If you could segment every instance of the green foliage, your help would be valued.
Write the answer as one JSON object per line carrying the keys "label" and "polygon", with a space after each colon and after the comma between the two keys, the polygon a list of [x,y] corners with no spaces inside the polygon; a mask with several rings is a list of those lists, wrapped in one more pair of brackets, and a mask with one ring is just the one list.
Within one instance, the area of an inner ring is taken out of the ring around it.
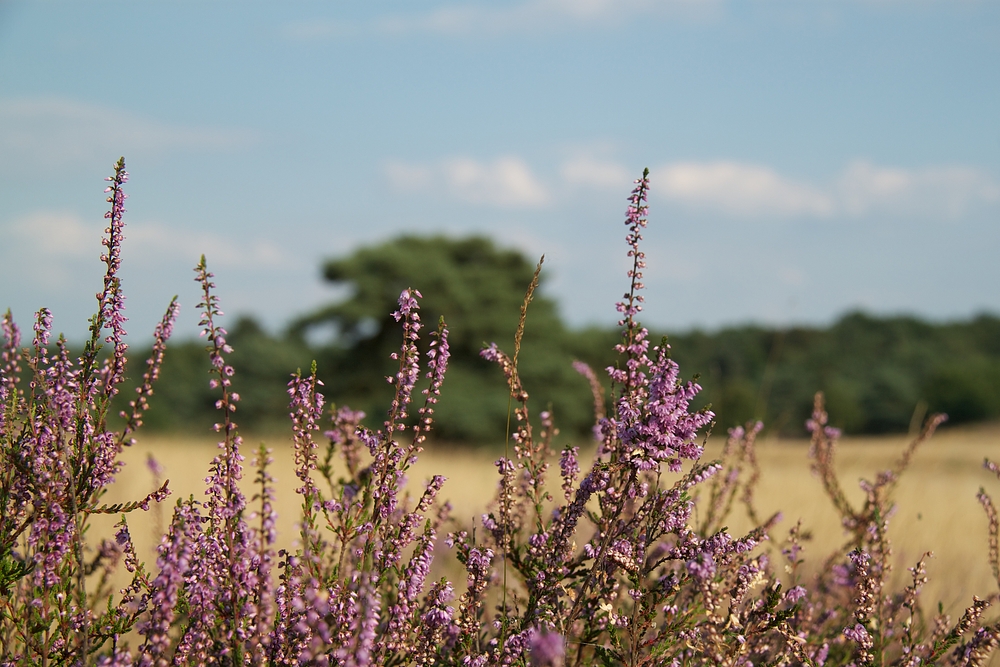
{"label": "green foliage", "polygon": [[[328,401],[366,411],[369,426],[381,424],[393,390],[384,378],[395,373],[398,364],[389,357],[399,347],[399,330],[392,316],[400,292],[410,286],[422,292],[421,311],[425,327],[432,327],[442,315],[449,326],[452,358],[442,397],[436,408],[436,437],[460,442],[495,442],[504,438],[509,390],[498,368],[478,357],[482,345],[494,342],[511,352],[520,307],[535,265],[516,250],[500,248],[488,239],[403,236],[327,262],[324,275],[333,283],[347,287],[347,298],[296,320],[286,336],[271,336],[249,318],[238,320],[231,333],[237,392],[241,393],[244,428],[261,431],[283,424],[287,414],[286,382],[289,374],[316,359]],[[879,318],[852,312],[828,328],[738,326],[711,333],[696,331],[668,335],[673,355],[687,373],[700,375],[704,388],[696,407],[710,403],[717,415],[718,431],[761,418],[772,432],[801,436],[817,388],[824,391],[837,426],[852,434],[908,431],[916,413],[946,412],[954,423],[1000,418],[1000,318],[984,315],[967,322],[932,324],[910,317]],[[584,435],[593,423],[592,399],[586,381],[571,368],[574,358],[588,362],[601,379],[618,360],[612,348],[621,334],[612,328],[567,329],[552,298],[538,294],[529,307],[520,363],[522,381],[536,406],[550,407],[562,432]],[[171,344],[146,422],[153,429],[205,429],[216,420],[203,341]],[[309,334],[326,327],[334,331],[333,339],[321,345],[308,345]],[[131,356],[130,376],[139,377],[145,353]]]}
{"label": "green foliage", "polygon": [[[502,348],[512,348],[520,308],[535,267],[518,251],[498,247],[489,239],[477,236],[463,238],[403,236],[376,246],[361,248],[349,257],[328,261],[324,274],[329,281],[349,287],[350,297],[298,320],[290,330],[296,338],[321,325],[332,326],[336,334],[333,342],[317,352],[319,375],[325,379],[327,397],[337,402],[349,400],[352,408],[365,410],[372,424],[380,423],[393,391],[383,378],[394,373],[398,364],[389,357],[399,346],[398,327],[391,315],[402,290],[412,286],[423,294],[421,313],[426,327],[444,316],[450,332],[451,357],[447,383],[436,411],[437,437],[462,441],[502,441],[507,421],[508,388],[496,366],[480,359],[481,347],[495,341]],[[529,307],[520,357],[523,383],[538,405],[551,407],[561,427],[584,432],[592,422],[590,394],[585,380],[572,369],[573,357],[568,346],[573,336],[562,323],[554,300],[538,295]]]}
{"label": "green foliage", "polygon": [[[308,368],[314,355],[299,339],[271,336],[251,317],[241,317],[228,335],[234,350],[228,359],[239,377],[235,388],[241,397],[241,421],[248,431],[266,432],[286,429],[289,402],[286,387],[290,374],[298,368]],[[206,432],[219,417],[215,405],[218,396],[209,386],[211,364],[205,352],[205,341],[197,340],[172,343],[167,351],[150,408],[143,417],[145,425],[149,430]],[[129,356],[128,377],[125,388],[118,397],[119,406],[134,397],[134,387],[141,376],[148,350]]]}
{"label": "green foliage", "polygon": [[720,426],[728,427],[752,418],[763,419],[773,430],[792,435],[802,434],[801,425],[811,412],[811,395],[816,388],[824,391],[837,426],[852,434],[908,431],[915,413],[947,412],[952,423],[1000,418],[1000,318],[984,315],[968,322],[931,324],[912,317],[878,318],[858,312],[846,315],[828,329],[797,327],[777,331],[748,326],[723,330],[714,334],[695,332],[671,337],[674,354],[682,367],[701,374],[705,385],[704,399],[714,405]]}

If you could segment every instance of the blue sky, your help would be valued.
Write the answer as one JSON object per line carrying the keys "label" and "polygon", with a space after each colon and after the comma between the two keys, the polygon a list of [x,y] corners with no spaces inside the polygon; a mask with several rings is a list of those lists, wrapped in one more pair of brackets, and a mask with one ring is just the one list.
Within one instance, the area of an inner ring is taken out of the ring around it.
{"label": "blue sky", "polygon": [[339,295],[319,279],[322,260],[403,232],[482,233],[546,259],[547,289],[572,324],[614,323],[614,302],[626,287],[623,214],[631,180],[651,168],[646,322],[677,329],[742,323],[827,323],[851,308],[945,319],[1000,309],[1000,3],[968,0],[529,0],[471,3],[425,2],[0,2],[0,302],[28,329],[33,311],[47,305],[71,340],[82,337],[99,283],[104,178],[123,154],[131,174],[123,272],[132,335],[143,341],[173,293],[181,296],[183,334],[195,333],[197,293],[191,269],[204,251],[228,313],[253,313],[272,330]]}

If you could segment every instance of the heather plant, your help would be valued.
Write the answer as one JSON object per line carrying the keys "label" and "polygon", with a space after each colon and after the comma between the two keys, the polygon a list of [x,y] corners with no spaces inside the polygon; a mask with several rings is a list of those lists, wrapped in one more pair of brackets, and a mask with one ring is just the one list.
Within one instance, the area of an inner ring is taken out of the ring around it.
{"label": "heather plant", "polygon": [[[106,191],[111,205],[101,259],[107,266],[102,289],[97,295],[98,307],[90,322],[90,336],[80,357],[71,359],[65,338],[60,336],[52,347],[51,313],[44,308],[36,314],[30,347],[20,349],[20,332],[9,311],[2,318],[3,344],[0,353],[0,443],[3,467],[0,476],[0,590],[3,596],[0,618],[0,643],[5,664],[68,664],[87,661],[92,653],[103,650],[117,655],[117,638],[129,632],[140,619],[150,575],[135,556],[125,514],[163,500],[169,492],[166,484],[140,501],[110,506],[99,502],[121,467],[116,458],[140,424],[178,311],[175,299],[155,330],[153,352],[129,410],[123,412],[124,427],[116,432],[108,428],[109,406],[122,381],[126,356],[124,298],[119,277],[127,173],[120,159]],[[122,514],[114,540],[104,539],[94,547],[86,541],[90,518],[97,514]],[[115,592],[110,585],[111,571],[121,559],[132,578],[127,588]],[[110,353],[101,357],[102,342],[111,345]]]}
{"label": "heather plant", "polygon": [[[316,368],[294,374],[287,385],[301,519],[296,547],[277,551],[271,452],[263,445],[255,455],[253,494],[248,499],[240,484],[245,472],[230,346],[204,256],[195,271],[203,295],[199,307],[218,413],[219,453],[209,467],[204,500],[179,499],[151,569],[140,563],[131,544],[127,514],[165,500],[167,484],[140,501],[109,506],[99,501],[121,467],[116,459],[141,424],[177,310],[173,301],[155,332],[154,353],[118,432],[108,428],[109,406],[124,374],[124,299],[119,278],[126,176],[122,160],[110,179],[105,280],[83,355],[72,360],[61,336],[50,351],[50,314],[38,312],[31,345],[24,348],[10,313],[3,320],[0,432],[3,462],[0,490],[0,665],[549,665],[982,665],[1000,639],[1000,624],[984,614],[997,595],[974,599],[958,621],[924,611],[919,597],[926,578],[926,556],[911,566],[909,585],[892,591],[893,556],[888,533],[894,487],[914,456],[944,418],[933,415],[893,468],[861,484],[866,499],[856,508],[844,492],[833,466],[839,432],[830,425],[819,393],[809,423],[814,470],[842,520],[844,548],[807,568],[802,525],[779,534],[780,516],[759,517],[753,498],[760,472],[754,448],[761,423],[731,429],[719,461],[702,460],[712,411],[690,407],[701,386],[682,378],[665,339],[654,345],[641,322],[648,171],[637,181],[626,211],[629,289],[618,304],[621,333],[608,398],[595,370],[577,363],[594,397],[596,451],[589,464],[572,443],[557,448],[556,415],[547,410],[534,415],[517,364],[541,265],[537,267],[521,308],[511,355],[494,342],[480,353],[504,375],[512,409],[510,448],[497,462],[497,495],[490,511],[469,524],[438,498],[447,480],[434,475],[415,494],[405,479],[429,438],[451,355],[448,325],[441,319],[421,352],[420,292],[403,288],[392,316],[402,333],[388,409],[379,429],[361,425],[365,415],[348,407],[326,409]],[[991,539],[988,557],[1000,585],[1000,519],[990,497],[981,491]],[[121,514],[114,540],[88,540],[88,521],[97,513]],[[455,558],[465,581],[429,578],[434,558]],[[725,526],[740,507],[756,527],[736,536]],[[118,591],[109,583],[119,561],[132,577]]]}

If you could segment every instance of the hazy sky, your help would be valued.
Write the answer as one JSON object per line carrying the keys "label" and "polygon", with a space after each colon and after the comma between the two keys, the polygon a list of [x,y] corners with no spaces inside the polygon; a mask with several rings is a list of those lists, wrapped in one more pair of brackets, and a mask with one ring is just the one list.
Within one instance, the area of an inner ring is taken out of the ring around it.
{"label": "hazy sky", "polygon": [[254,313],[273,330],[338,295],[319,279],[322,260],[404,232],[482,233],[547,259],[548,289],[572,324],[614,322],[614,301],[626,288],[623,214],[631,180],[651,168],[646,322],[671,328],[712,327],[748,321],[825,323],[851,308],[954,319],[1000,308],[1000,2],[953,0],[524,0],[508,2],[0,2],[0,300],[29,331],[32,312],[44,304],[71,339],[82,339],[99,283],[104,178],[120,154],[131,172],[123,273],[133,339],[145,340],[172,294],[181,294],[183,333],[196,331],[194,265],[205,252],[227,313]]}

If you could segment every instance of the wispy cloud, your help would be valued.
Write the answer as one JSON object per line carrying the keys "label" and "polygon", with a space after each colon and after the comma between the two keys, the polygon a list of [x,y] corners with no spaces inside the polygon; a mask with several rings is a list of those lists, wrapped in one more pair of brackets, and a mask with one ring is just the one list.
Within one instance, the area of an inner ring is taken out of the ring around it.
{"label": "wispy cloud", "polygon": [[[980,169],[961,165],[932,166],[913,169],[879,166],[864,160],[853,161],[829,182],[811,183],[779,172],[765,165],[723,160],[700,162],[690,161],[669,163],[652,169],[654,193],[687,208],[738,218],[846,217],[857,218],[876,214],[900,217],[954,220],[986,207],[1000,205],[1000,181]],[[565,161],[560,170],[562,181],[571,191],[582,187],[621,191],[636,176],[614,161],[583,157]]]}
{"label": "wispy cloud", "polygon": [[[652,169],[654,195],[688,209],[737,219],[858,218],[874,215],[927,219],[954,220],[980,209],[1000,205],[1000,182],[982,170],[963,165],[935,166],[913,169],[879,166],[861,160],[851,163],[830,181],[817,183],[790,176],[765,165],[726,160],[671,162]],[[469,203],[507,208],[539,208],[558,200],[577,197],[583,190],[624,191],[637,175],[618,162],[586,155],[564,160],[548,188],[523,159],[509,156],[486,162],[464,156],[425,163],[389,161],[384,170],[390,185],[398,192],[431,194]]]}
{"label": "wispy cloud", "polygon": [[608,189],[619,189],[628,185],[632,178],[624,166],[614,162],[584,156],[565,161],[561,166],[560,174],[564,182],[571,186],[578,187]]}
{"label": "wispy cloud", "polygon": [[193,261],[204,253],[213,266],[239,268],[271,268],[291,265],[292,257],[285,249],[272,240],[261,238],[234,238],[208,232],[197,232],[187,229],[180,229],[154,222],[135,224],[127,232],[127,242],[132,242],[136,257],[156,258],[167,257],[178,260]]}
{"label": "wispy cloud", "polygon": [[949,219],[956,219],[981,206],[1000,203],[1000,183],[979,170],[964,166],[938,166],[912,170],[876,166],[866,161],[856,161],[845,170],[837,188],[843,209],[851,215],[863,215],[875,212],[889,212],[924,216],[930,214]]}
{"label": "wispy cloud", "polygon": [[466,157],[455,157],[431,164],[414,164],[391,160],[384,169],[391,185],[398,190],[406,191],[445,194],[455,199],[475,204],[496,206],[506,208],[533,208],[543,206],[549,202],[550,194],[522,159],[507,156],[499,158],[491,162],[484,162]]}
{"label": "wispy cloud", "polygon": [[60,290],[71,287],[80,280],[80,275],[87,275],[82,270],[83,266],[97,267],[97,260],[104,248],[100,245],[101,221],[89,225],[74,213],[62,211],[38,211],[0,225],[0,237],[6,240],[0,246],[0,273],[7,282],[16,276],[30,276],[33,283],[45,290]]}
{"label": "wispy cloud", "polygon": [[101,225],[95,224],[88,225],[76,214],[65,212],[39,211],[14,220],[5,226],[5,234],[20,243],[38,250],[43,250],[60,259],[87,257],[95,254],[100,247],[95,240],[99,238]]}
{"label": "wispy cloud", "polygon": [[832,197],[818,188],[782,176],[768,167],[727,161],[704,163],[677,163],[665,166],[658,171],[660,186],[668,198],[693,207],[714,210],[738,217],[752,217],[774,215],[785,217],[802,215],[827,217],[835,211],[835,204]]}
{"label": "wispy cloud", "polygon": [[86,162],[125,152],[132,154],[148,152],[226,150],[242,147],[254,142],[256,137],[253,132],[223,128],[190,127],[166,123],[121,110],[57,97],[35,97],[0,100],[0,167],[23,169],[25,165],[61,166]]}
{"label": "wispy cloud", "polygon": [[[286,266],[292,264],[292,258],[286,250],[268,239],[252,238],[235,239],[208,232],[183,229],[156,222],[131,222],[126,225],[124,242],[127,252],[128,262],[155,263],[181,261],[193,264],[204,253],[215,266],[237,268]],[[38,211],[0,226],[0,232],[14,240],[14,244],[21,249],[20,256],[27,259],[43,257],[56,263],[62,260],[95,259],[103,250],[99,241],[105,222],[88,222],[75,213],[65,212]]]}

